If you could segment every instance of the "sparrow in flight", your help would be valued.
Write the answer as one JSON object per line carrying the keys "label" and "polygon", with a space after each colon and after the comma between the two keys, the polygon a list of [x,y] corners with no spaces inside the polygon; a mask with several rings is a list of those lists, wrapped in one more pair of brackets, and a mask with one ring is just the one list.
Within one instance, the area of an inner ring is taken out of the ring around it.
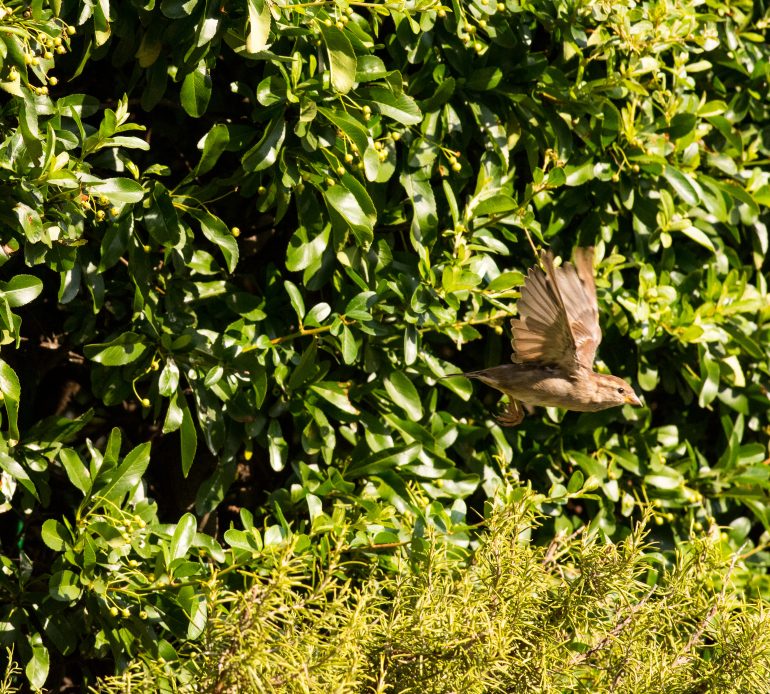
{"label": "sparrow in flight", "polygon": [[597,373],[593,369],[595,354],[602,337],[598,319],[598,308],[593,273],[593,248],[576,248],[574,265],[567,263],[555,268],[550,250],[542,256],[545,271],[538,265],[529,269],[518,304],[519,317],[512,320],[512,363],[463,374],[469,378],[476,379],[506,394],[509,399],[506,411],[498,419],[503,426],[516,426],[524,417],[522,405],[554,406],[570,410],[591,412],[628,404],[640,406],[640,401],[629,384],[616,376]]}

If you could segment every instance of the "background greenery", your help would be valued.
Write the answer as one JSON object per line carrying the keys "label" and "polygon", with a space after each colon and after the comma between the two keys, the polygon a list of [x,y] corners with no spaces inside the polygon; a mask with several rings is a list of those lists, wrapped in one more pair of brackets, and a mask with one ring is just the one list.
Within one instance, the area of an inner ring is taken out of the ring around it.
{"label": "background greenery", "polygon": [[[21,671],[7,674],[7,687],[91,683],[118,670],[165,673],[167,687],[193,687],[196,659],[223,627],[248,619],[238,595],[266,589],[275,559],[290,551],[293,567],[277,584],[287,605],[306,590],[328,597],[306,603],[313,615],[340,594],[327,619],[343,619],[353,608],[344,591],[370,590],[370,570],[390,597],[389,580],[431,569],[419,543],[430,537],[464,581],[487,541],[475,525],[521,493],[519,479],[534,488],[529,553],[587,525],[590,541],[613,553],[646,515],[662,567],[696,553],[692,538],[706,533],[734,570],[681,572],[692,585],[729,583],[746,624],[761,617],[757,604],[768,594],[768,393],[767,208],[770,204],[767,10],[762,2],[362,2],[48,2],[0,7],[0,85],[7,93],[0,118],[0,227],[2,250],[0,391],[3,397],[0,639]],[[508,360],[507,319],[514,311],[517,287],[541,246],[567,257],[576,244],[596,245],[603,367],[636,383],[647,407],[588,414],[538,411],[514,430],[495,424],[496,394],[450,374]],[[720,662],[702,636],[715,617],[671,607],[682,619],[678,643],[708,664]],[[578,653],[597,648],[618,623],[586,630],[578,599],[567,628],[554,631]],[[408,656],[393,666],[379,635],[370,647],[388,662],[380,689],[413,686],[424,659]],[[557,574],[569,583],[590,574],[596,555],[576,564],[567,551]],[[748,658],[734,672],[764,671]],[[562,663],[563,651],[542,650],[541,656]]]}

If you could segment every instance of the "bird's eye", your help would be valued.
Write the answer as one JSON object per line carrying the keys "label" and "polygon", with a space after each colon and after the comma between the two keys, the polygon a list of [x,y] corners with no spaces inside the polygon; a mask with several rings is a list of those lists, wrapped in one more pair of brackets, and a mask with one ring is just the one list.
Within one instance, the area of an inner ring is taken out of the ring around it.
{"label": "bird's eye", "polygon": [[624,389],[625,388],[619,387],[617,390],[617,391],[619,394],[623,394],[625,392]]}

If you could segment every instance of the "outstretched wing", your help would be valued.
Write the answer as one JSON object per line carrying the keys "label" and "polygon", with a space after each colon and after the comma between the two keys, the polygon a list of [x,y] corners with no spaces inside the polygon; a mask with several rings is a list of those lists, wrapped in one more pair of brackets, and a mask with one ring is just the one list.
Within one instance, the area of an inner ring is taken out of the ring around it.
{"label": "outstretched wing", "polygon": [[545,272],[538,266],[531,268],[525,281],[518,304],[519,318],[511,321],[513,332],[513,361],[517,363],[534,362],[558,366],[571,373],[582,366],[591,368],[601,336],[593,277],[593,248],[581,248],[576,251],[576,267],[568,263],[558,268],[553,267],[553,255],[549,252],[542,257],[546,268]]}
{"label": "outstretched wing", "polygon": [[[601,341],[602,335],[599,320],[598,308],[594,278],[594,247],[580,247],[575,250],[574,260],[577,277],[577,282],[572,281],[574,285],[568,292],[562,289],[573,335],[576,345],[577,360],[588,368],[592,368],[596,352]],[[568,298],[567,294],[575,299]]]}

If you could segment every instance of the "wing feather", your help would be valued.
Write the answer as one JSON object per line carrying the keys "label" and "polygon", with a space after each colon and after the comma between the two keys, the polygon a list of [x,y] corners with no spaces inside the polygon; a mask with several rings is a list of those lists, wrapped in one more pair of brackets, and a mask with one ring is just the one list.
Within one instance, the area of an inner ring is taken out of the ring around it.
{"label": "wing feather", "polygon": [[593,275],[593,248],[580,248],[576,250],[575,266],[567,263],[557,269],[553,265],[553,257],[549,251],[543,257],[546,272],[537,265],[530,269],[521,292],[521,297],[518,303],[519,318],[511,320],[513,331],[512,347],[514,351],[512,359],[515,363],[535,362],[554,365],[571,372],[583,367],[591,368],[601,336]]}

